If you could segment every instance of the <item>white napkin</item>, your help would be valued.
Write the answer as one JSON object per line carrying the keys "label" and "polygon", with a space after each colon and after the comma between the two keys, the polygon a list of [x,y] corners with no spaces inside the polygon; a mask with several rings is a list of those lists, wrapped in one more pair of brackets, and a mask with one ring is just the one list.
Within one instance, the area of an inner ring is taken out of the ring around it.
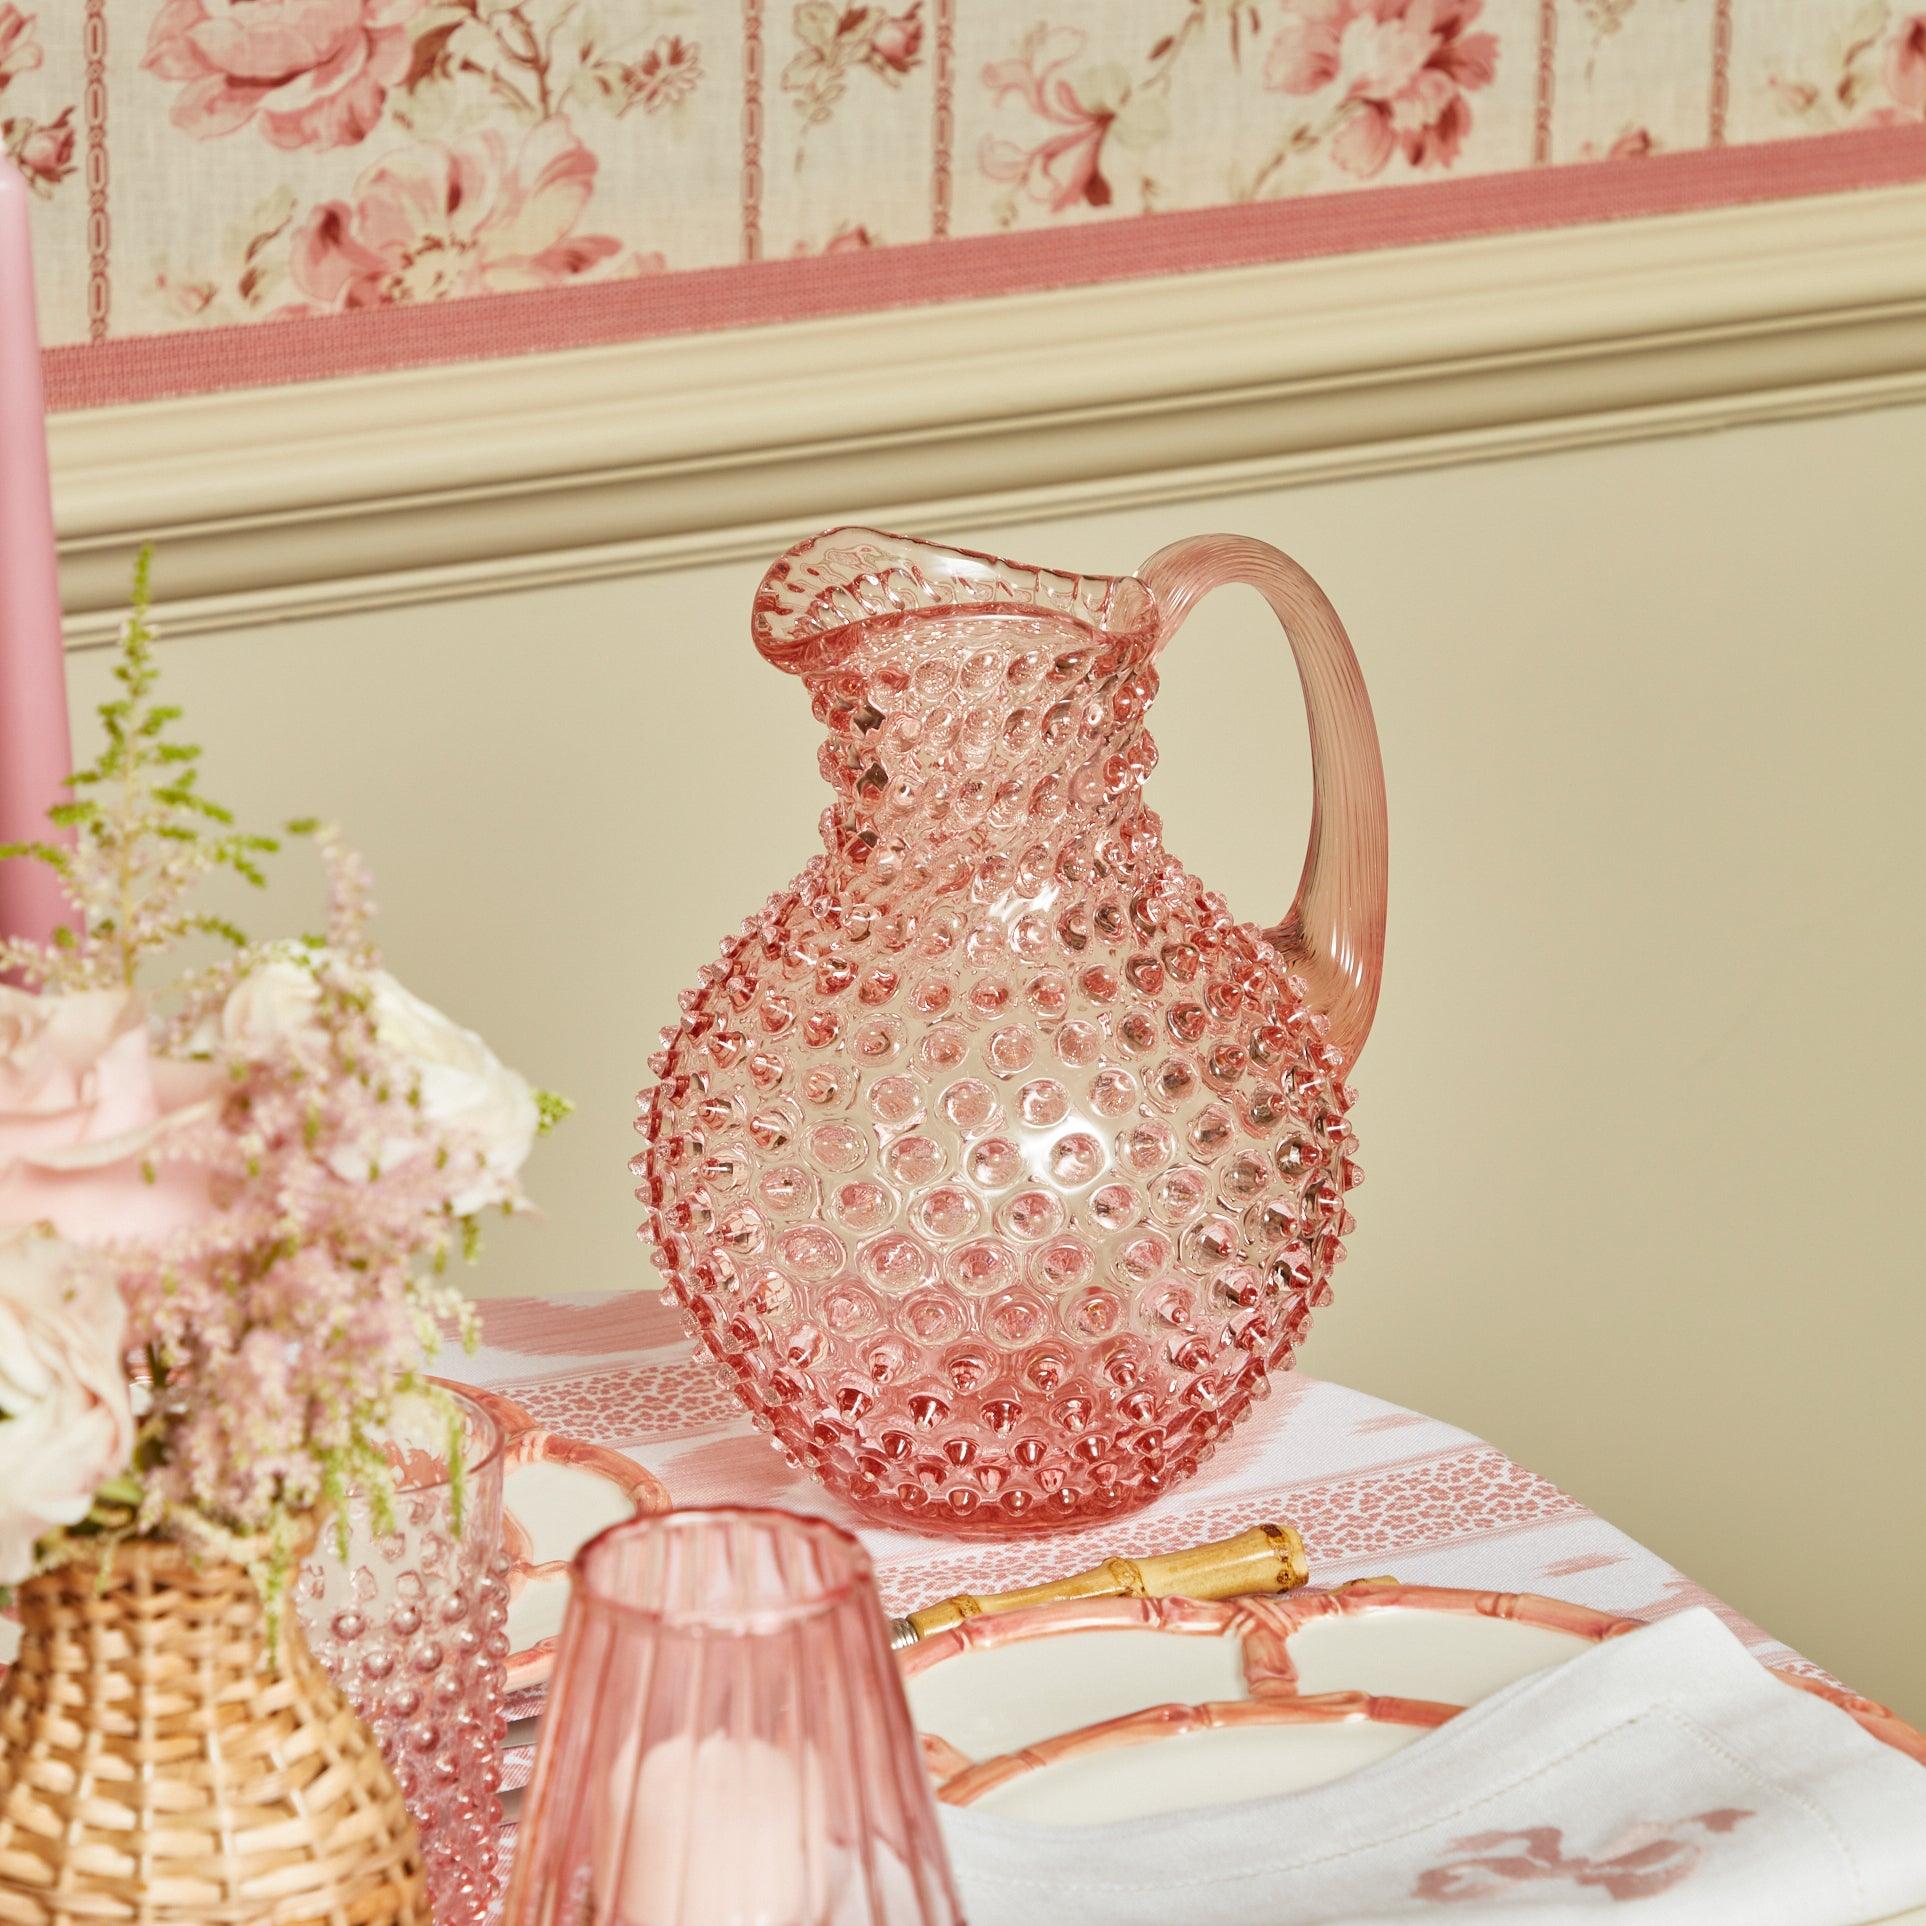
{"label": "white napkin", "polygon": [[[1652,1926],[1863,1926],[1926,1899],[1926,1769],[1872,1739],[1841,1710],[1772,1678],[1707,1611],[1697,1608],[1522,1680],[1390,1757],[1325,1786],[1259,1801],[1092,1827],[1045,1826],[942,1807],[953,1866],[971,1926],[1052,1926],[1092,1920],[1111,1925],[1375,1926],[1381,1922],[1495,1919],[1516,1926],[1611,1919]],[[1180,1770],[1183,1739],[1155,1743]]]}

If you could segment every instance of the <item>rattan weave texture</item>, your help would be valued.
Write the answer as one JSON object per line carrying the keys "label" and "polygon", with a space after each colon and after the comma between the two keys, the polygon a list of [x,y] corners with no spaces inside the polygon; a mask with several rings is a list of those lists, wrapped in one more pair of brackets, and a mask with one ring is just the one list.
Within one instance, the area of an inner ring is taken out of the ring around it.
{"label": "rattan weave texture", "polygon": [[238,1564],[196,1565],[179,1546],[143,1542],[118,1548],[106,1565],[79,1563],[33,1577],[20,1588],[22,1651],[0,1686],[0,1921],[7,1926],[175,1926],[188,1921],[229,1926],[429,1926],[419,1845],[396,1784],[372,1737],[310,1653],[291,1610],[283,1616],[278,1652],[270,1661],[263,1598]]}

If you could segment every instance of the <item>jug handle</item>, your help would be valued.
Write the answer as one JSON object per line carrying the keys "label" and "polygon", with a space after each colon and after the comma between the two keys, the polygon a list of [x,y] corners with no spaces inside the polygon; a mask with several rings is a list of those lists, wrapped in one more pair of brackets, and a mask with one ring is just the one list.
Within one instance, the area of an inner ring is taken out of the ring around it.
{"label": "jug handle", "polygon": [[1285,629],[1299,672],[1310,730],[1313,796],[1309,844],[1294,902],[1283,920],[1265,932],[1306,985],[1308,1004],[1328,1017],[1328,1040],[1354,1062],[1371,1028],[1381,982],[1387,887],[1387,816],[1379,747],[1369,698],[1350,642],[1332,604],[1305,570],[1278,549],[1253,538],[1205,534],[1158,550],[1136,573],[1158,604],[1160,650],[1204,594],[1222,584],[1245,583],[1261,592]]}

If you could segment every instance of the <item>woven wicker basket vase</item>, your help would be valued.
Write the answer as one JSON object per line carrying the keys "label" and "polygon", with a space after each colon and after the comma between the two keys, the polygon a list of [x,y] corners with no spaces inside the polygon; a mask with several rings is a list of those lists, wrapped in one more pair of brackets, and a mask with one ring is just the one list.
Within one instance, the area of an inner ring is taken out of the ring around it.
{"label": "woven wicker basket vase", "polygon": [[18,1592],[24,1636],[18,1660],[0,1684],[0,1921],[9,1926],[97,1926],[102,1922],[231,1922],[349,1926],[428,1926],[421,1857],[413,1825],[376,1743],[310,1653],[291,1610],[284,1615],[278,1654],[269,1660],[263,1601],[245,1571],[229,1563],[198,1568],[173,1545],[141,1543],[120,1548],[106,1567],[81,1563],[29,1579]]}

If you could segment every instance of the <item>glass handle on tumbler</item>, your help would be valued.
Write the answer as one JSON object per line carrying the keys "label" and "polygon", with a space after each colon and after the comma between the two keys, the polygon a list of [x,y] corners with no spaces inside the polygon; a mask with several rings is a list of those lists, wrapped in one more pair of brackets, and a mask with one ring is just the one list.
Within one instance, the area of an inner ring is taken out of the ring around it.
{"label": "glass handle on tumbler", "polygon": [[1381,982],[1387,879],[1387,818],[1381,763],[1371,706],[1353,650],[1334,608],[1312,578],[1283,552],[1255,539],[1210,534],[1174,543],[1158,552],[1137,572],[1159,605],[1161,649],[1205,592],[1228,583],[1248,584],[1261,592],[1286,631],[1303,689],[1311,740],[1313,805],[1309,844],[1294,903],[1268,935],[1306,985],[1310,1005],[1329,1019],[1329,1040],[1353,1063],[1370,1031]]}

